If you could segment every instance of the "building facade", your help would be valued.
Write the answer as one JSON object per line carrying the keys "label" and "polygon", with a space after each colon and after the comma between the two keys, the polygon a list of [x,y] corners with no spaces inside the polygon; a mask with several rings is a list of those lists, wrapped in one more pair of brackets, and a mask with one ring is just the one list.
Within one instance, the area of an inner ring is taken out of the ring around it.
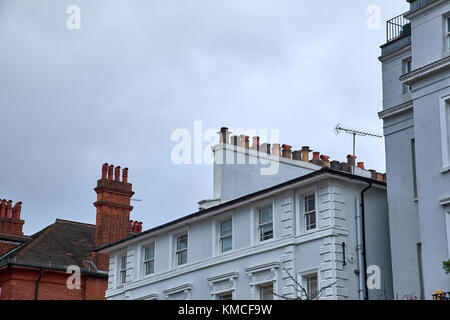
{"label": "building facade", "polygon": [[386,156],[387,184],[390,224],[394,294],[400,296],[409,295],[431,300],[434,291],[450,292],[450,277],[444,273],[443,262],[450,259],[450,80],[450,1],[436,0],[409,0],[410,11],[387,22],[388,30],[387,43],[381,46],[381,55],[383,83],[383,109],[378,115],[384,122]]}
{"label": "building facade", "polygon": [[[97,248],[98,252],[110,255],[107,299],[262,299],[311,298],[316,293],[322,299],[377,299],[392,298],[392,280],[388,216],[387,211],[386,186],[381,174],[365,170],[361,162],[357,168],[352,155],[345,164],[337,161],[329,162],[329,157],[314,153],[312,160],[309,156],[310,150],[306,147],[292,153],[289,145],[259,145],[259,139],[250,147],[246,136],[228,138],[227,128],[222,128],[220,144],[213,147],[216,161],[214,165],[214,198],[200,202],[200,211],[128,238]],[[365,288],[365,267],[376,268],[378,282],[374,288]],[[260,175],[261,167],[273,166],[272,160],[278,162],[279,170],[272,175]],[[307,290],[306,296],[299,286]]]}

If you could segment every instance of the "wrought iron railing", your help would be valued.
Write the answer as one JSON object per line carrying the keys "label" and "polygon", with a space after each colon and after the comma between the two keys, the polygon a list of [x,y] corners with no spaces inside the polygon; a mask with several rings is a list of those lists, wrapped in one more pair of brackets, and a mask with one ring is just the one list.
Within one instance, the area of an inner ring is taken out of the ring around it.
{"label": "wrought iron railing", "polygon": [[387,42],[393,41],[394,40],[403,36],[411,33],[411,28],[410,21],[404,17],[404,13],[400,15],[387,21],[386,25],[387,33]]}
{"label": "wrought iron railing", "polygon": [[433,296],[433,300],[450,300],[450,292],[436,292],[431,296]]}

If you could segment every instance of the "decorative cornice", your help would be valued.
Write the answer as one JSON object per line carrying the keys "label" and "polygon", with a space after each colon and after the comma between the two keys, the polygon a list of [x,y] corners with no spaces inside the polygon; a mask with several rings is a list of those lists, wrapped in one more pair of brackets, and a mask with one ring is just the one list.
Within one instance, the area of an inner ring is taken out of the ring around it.
{"label": "decorative cornice", "polygon": [[250,275],[254,273],[255,273],[267,270],[276,269],[280,267],[280,262],[276,261],[274,262],[272,262],[256,266],[252,267],[249,267],[245,269],[245,272]]}
{"label": "decorative cornice", "polygon": [[404,103],[387,109],[382,111],[378,113],[379,118],[384,120],[385,119],[402,113],[413,110],[413,101],[411,100],[409,101]]}
{"label": "decorative cornice", "polygon": [[379,61],[381,62],[385,62],[385,61],[393,58],[402,54],[406,52],[410,52],[411,50],[411,44],[408,45],[397,50],[384,56],[382,56],[378,57]]}
{"label": "decorative cornice", "polygon": [[183,292],[187,290],[192,290],[193,286],[192,283],[187,283],[183,285],[182,285],[172,288],[163,291],[164,296],[165,295],[171,295],[176,293]]}
{"label": "decorative cornice", "polygon": [[413,19],[420,15],[421,15],[426,12],[447,2],[449,0],[439,0],[441,1],[437,1],[419,9],[412,11],[406,12],[404,15],[405,18],[409,20]]}
{"label": "decorative cornice", "polygon": [[445,198],[444,198],[440,200],[440,204],[443,206],[450,206],[450,196]]}
{"label": "decorative cornice", "polygon": [[208,278],[207,279],[208,282],[213,283],[222,281],[227,280],[234,278],[238,278],[239,274],[238,272],[231,272],[226,274],[215,276]]}
{"label": "decorative cornice", "polygon": [[446,69],[450,67],[450,55],[439,60],[422,67],[404,75],[399,78],[405,85],[410,85],[419,80],[429,76],[433,74]]}

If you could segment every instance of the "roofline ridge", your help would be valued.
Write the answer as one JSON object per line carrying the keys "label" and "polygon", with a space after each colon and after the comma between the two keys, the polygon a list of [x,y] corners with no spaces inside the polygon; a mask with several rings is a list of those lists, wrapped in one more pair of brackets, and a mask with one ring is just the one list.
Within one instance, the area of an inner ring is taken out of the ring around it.
{"label": "roofline ridge", "polygon": [[82,222],[76,221],[68,220],[57,218],[56,217],[55,223],[61,223],[61,222],[65,223],[69,223],[82,225],[86,225],[91,227],[95,227],[96,225],[94,224]]}

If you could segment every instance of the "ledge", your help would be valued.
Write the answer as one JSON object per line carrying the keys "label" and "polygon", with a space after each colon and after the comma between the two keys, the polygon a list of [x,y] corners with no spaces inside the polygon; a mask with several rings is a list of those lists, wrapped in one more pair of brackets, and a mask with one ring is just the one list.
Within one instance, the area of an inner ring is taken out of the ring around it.
{"label": "ledge", "polygon": [[419,80],[430,76],[438,72],[446,69],[450,67],[450,55],[439,60],[422,67],[404,75],[399,78],[404,84],[409,85],[413,84]]}
{"label": "ledge", "polygon": [[379,118],[383,120],[390,117],[409,111],[413,109],[413,101],[411,100],[409,101],[404,103],[387,109],[379,112],[378,114]]}

